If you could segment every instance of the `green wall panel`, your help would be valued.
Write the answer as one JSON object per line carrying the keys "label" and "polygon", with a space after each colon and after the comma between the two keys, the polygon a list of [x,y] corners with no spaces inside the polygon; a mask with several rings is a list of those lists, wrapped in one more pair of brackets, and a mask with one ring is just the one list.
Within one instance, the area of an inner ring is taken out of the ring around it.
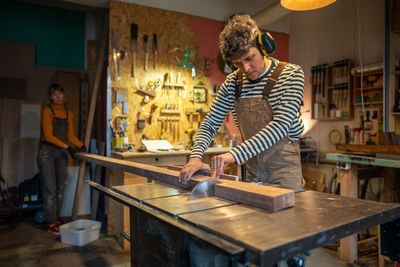
{"label": "green wall panel", "polygon": [[55,66],[73,68],[84,69],[85,29],[85,13],[56,8],[49,7],[14,1],[1,1],[0,6],[0,39],[36,43],[36,65]]}

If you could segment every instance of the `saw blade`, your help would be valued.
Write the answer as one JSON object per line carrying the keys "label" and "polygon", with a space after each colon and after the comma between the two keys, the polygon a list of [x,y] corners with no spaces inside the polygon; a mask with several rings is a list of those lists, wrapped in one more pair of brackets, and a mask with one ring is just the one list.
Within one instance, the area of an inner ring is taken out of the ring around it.
{"label": "saw blade", "polygon": [[207,197],[214,196],[215,188],[215,184],[220,183],[221,183],[220,179],[214,178],[210,178],[198,183],[192,190],[188,198],[188,200],[193,200]]}

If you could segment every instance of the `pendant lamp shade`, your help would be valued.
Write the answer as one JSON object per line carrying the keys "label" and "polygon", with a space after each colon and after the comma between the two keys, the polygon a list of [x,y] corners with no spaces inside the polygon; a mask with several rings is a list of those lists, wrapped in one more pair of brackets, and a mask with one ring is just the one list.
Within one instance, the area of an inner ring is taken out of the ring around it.
{"label": "pendant lamp shade", "polygon": [[290,10],[301,11],[312,10],[321,8],[329,5],[336,1],[337,0],[281,0],[281,5],[285,8]]}

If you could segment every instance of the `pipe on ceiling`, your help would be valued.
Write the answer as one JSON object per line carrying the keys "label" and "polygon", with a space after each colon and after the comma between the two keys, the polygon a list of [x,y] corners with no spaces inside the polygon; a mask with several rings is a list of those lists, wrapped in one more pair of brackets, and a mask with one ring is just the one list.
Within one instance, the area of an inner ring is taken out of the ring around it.
{"label": "pipe on ceiling", "polygon": [[267,25],[279,19],[292,12],[293,11],[284,8],[280,3],[280,1],[275,1],[277,2],[273,3],[264,9],[252,16],[259,26],[262,27]]}

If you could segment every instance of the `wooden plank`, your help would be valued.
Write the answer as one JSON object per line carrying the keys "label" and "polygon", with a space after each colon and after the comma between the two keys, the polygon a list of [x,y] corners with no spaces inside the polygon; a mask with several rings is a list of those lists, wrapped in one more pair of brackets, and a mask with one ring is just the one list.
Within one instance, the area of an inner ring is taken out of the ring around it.
{"label": "wooden plank", "polygon": [[[99,89],[102,67],[104,63],[104,53],[106,46],[107,35],[108,29],[108,14],[106,14],[104,18],[102,36],[101,43],[99,51],[99,55],[96,70],[96,72],[92,94],[90,107],[85,137],[84,141],[84,145],[89,148],[90,139],[96,105],[97,97]],[[72,217],[73,219],[77,219],[79,203],[84,200],[82,200],[83,183],[83,179],[85,172],[86,162],[81,160],[80,166],[77,183],[76,191],[73,208]]]}
{"label": "wooden plank", "polygon": [[200,176],[190,180],[188,182],[186,185],[178,182],[179,171],[171,170],[165,168],[153,166],[145,164],[112,158],[82,152],[75,155],[82,160],[92,162],[101,166],[114,169],[119,171],[123,171],[131,173],[159,181],[168,184],[185,189],[189,190],[193,188],[198,182],[204,179],[211,178],[208,176]]}
{"label": "wooden plank", "polygon": [[215,196],[229,200],[238,202],[270,211],[275,212],[285,208],[291,207],[295,205],[294,191],[292,190],[268,186],[261,185],[250,183],[239,182],[227,180],[222,183],[216,184],[215,189]]}
{"label": "wooden plank", "polygon": [[[216,185],[215,190],[215,196],[260,208],[273,212],[289,207],[294,206],[294,191],[287,189],[241,182],[222,179],[222,183]],[[77,157],[86,161],[95,163],[99,165],[121,171],[129,172],[135,174],[188,190],[192,189],[197,183],[210,178],[210,176],[196,175],[185,185],[178,182],[179,171],[172,170],[134,162],[106,157],[88,153],[77,153]]]}
{"label": "wooden plank", "polygon": [[398,145],[366,145],[346,144],[337,144],[336,147],[337,150],[355,152],[377,153],[388,154],[400,154],[400,146]]}

